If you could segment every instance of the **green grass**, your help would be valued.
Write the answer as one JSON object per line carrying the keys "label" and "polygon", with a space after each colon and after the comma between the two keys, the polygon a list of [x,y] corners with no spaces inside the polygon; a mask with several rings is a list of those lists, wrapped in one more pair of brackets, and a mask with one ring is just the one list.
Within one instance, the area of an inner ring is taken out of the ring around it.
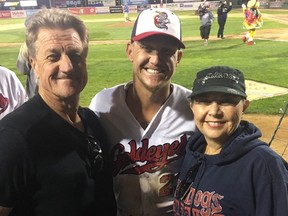
{"label": "green grass", "polygon": [[[199,18],[195,16],[193,11],[182,11],[176,12],[181,19],[186,48],[181,62],[173,78],[173,82],[191,88],[192,82],[195,77],[196,72],[207,67],[218,65],[226,65],[238,68],[243,71],[247,79],[280,86],[288,88],[288,74],[287,70],[288,48],[288,42],[261,40],[257,40],[257,30],[255,36],[256,46],[248,46],[242,43],[241,38],[246,31],[242,28],[241,24],[243,20],[242,12],[239,8],[229,12],[227,23],[225,27],[225,33],[228,37],[224,40],[210,40],[207,47],[203,46],[199,34]],[[132,79],[132,69],[131,64],[126,57],[125,50],[126,46],[124,43],[111,45],[98,44],[94,46],[91,42],[89,49],[88,64],[89,81],[81,96],[81,105],[88,106],[92,97],[100,90]],[[133,26],[123,22],[123,14],[102,14],[100,15],[81,16],[88,27],[91,41],[98,40],[128,40]],[[287,101],[288,95],[252,101],[248,113],[274,114],[278,114],[279,110]],[[0,42],[21,43],[24,39],[24,26],[19,28],[19,24],[23,23],[24,19],[3,19],[0,25],[18,25],[18,28],[4,31],[0,31]],[[13,70],[16,71],[16,60],[18,53],[19,45],[8,47],[0,47],[0,64]],[[282,24],[271,20],[265,19],[265,14],[288,14],[288,10],[273,10],[263,9],[264,25],[263,30],[281,28],[288,28],[288,24]],[[218,28],[217,20],[212,26],[211,37],[216,35]],[[24,85],[26,77],[17,73],[17,74]],[[131,14],[130,17],[135,20],[137,14]],[[193,39],[186,40],[188,37]],[[217,11],[213,11],[215,15]]]}

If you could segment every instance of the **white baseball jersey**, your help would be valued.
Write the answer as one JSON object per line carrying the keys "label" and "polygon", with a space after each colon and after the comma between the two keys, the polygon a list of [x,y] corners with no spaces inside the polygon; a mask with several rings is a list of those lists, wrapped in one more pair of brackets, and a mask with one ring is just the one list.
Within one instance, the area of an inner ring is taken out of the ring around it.
{"label": "white baseball jersey", "polygon": [[173,92],[154,117],[146,129],[143,129],[130,111],[125,101],[127,85],[132,83],[118,85],[111,88],[102,90],[93,98],[89,107],[98,115],[106,131],[111,145],[109,148],[113,156],[114,189],[118,208],[118,216],[128,215],[139,216],[159,216],[172,214],[173,192],[188,138],[192,134],[195,129],[192,112],[187,98],[191,91],[173,83]]}
{"label": "white baseball jersey", "polygon": [[24,103],[28,98],[25,90],[22,84],[18,78],[15,73],[7,68],[3,67],[0,66],[0,119],[1,119],[6,115],[14,110]]}

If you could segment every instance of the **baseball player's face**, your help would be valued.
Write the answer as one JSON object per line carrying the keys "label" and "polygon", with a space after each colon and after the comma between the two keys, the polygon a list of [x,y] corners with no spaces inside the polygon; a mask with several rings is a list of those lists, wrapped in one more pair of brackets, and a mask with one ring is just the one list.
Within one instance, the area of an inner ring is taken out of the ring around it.
{"label": "baseball player's face", "polygon": [[38,79],[39,89],[40,95],[48,97],[68,98],[72,96],[78,96],[85,86],[87,82],[86,60],[82,43],[78,34],[74,29],[50,29],[40,29],[37,42],[36,43],[36,57],[31,59],[30,61]]}
{"label": "baseball player's face", "polygon": [[173,39],[166,36],[152,36],[147,38],[140,41],[136,41],[128,44],[126,49],[127,55],[129,59],[133,64],[134,80],[134,85],[141,86],[152,91],[159,89],[166,86],[170,85],[170,81],[175,71],[177,65],[180,61],[182,56],[182,52],[178,50],[178,46]]}
{"label": "baseball player's face", "polygon": [[237,128],[241,120],[242,115],[249,105],[249,101],[245,100],[241,97],[233,95],[221,93],[206,93],[195,97],[190,104],[190,106],[194,114],[194,119],[196,124],[198,128],[204,135],[207,142],[216,143],[223,145],[225,142]]}

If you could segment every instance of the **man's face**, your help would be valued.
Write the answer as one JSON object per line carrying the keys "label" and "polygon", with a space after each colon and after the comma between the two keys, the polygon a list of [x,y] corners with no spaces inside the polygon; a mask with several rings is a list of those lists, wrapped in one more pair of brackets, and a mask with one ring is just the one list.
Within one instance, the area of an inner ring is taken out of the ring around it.
{"label": "man's face", "polygon": [[75,96],[79,96],[80,93],[84,88],[87,82],[87,78],[86,57],[84,53],[83,45],[77,32],[73,29],[49,29],[44,28],[39,31],[36,43],[36,53],[35,57],[30,59],[30,62],[38,78],[39,90],[40,95],[44,97],[55,97],[64,99]]}
{"label": "man's face", "polygon": [[129,59],[133,64],[134,82],[135,85],[141,86],[151,91],[154,91],[170,84],[171,78],[175,71],[176,67],[180,60],[182,56],[182,52],[178,50],[178,44],[172,39],[166,36],[151,36],[140,41],[136,41],[127,45],[126,53]]}

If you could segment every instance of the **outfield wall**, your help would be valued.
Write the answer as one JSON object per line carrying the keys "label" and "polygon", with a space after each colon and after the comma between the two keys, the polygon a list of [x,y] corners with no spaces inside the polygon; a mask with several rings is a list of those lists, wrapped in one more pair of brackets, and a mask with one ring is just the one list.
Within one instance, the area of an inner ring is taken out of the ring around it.
{"label": "outfield wall", "polygon": [[[137,13],[147,8],[161,8],[159,7],[167,8],[173,11],[174,10],[188,10],[193,11],[197,9],[198,7],[202,2],[200,0],[199,2],[179,3],[171,3],[160,5],[161,4],[141,5],[129,5],[129,13]],[[68,10],[74,14],[80,15],[97,14],[121,13],[123,13],[123,7],[121,6],[102,6],[100,7],[81,7],[61,8]],[[0,18],[24,18],[28,17],[32,14],[38,10],[39,9],[33,9],[31,10],[26,10],[0,11]],[[214,1],[212,2],[211,3],[211,7],[214,8],[218,7],[219,3],[219,1]]]}
{"label": "outfield wall", "polygon": [[[195,11],[202,2],[198,0],[198,2],[175,3],[162,4],[162,5],[158,4],[136,5],[129,5],[129,13],[138,13],[143,10],[147,8],[161,8],[159,7],[167,8],[173,11],[186,10]],[[81,7],[61,8],[68,10],[74,14],[81,15],[98,14],[102,14],[123,13],[123,7],[121,6],[102,6],[100,7]],[[39,9],[33,9],[29,10],[0,10],[0,18],[25,18],[36,12]],[[210,1],[210,6],[211,4],[212,9],[216,9],[219,5],[219,1]],[[262,8],[273,8],[271,7],[272,2],[266,4],[264,1],[261,2]],[[275,2],[274,8],[281,8],[283,2]]]}

